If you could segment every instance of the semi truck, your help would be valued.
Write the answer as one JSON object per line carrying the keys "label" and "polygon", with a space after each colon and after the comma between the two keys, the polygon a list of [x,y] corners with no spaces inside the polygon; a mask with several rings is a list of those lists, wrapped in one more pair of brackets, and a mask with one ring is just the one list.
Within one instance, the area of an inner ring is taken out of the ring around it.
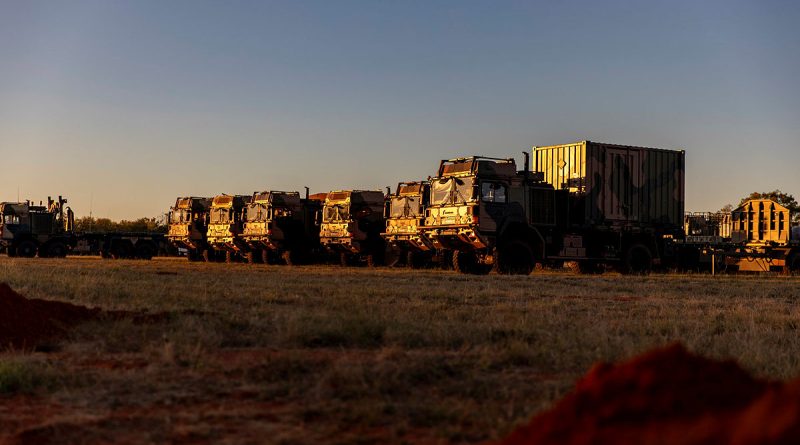
{"label": "semi truck", "polygon": [[316,217],[322,206],[322,202],[316,199],[310,199],[307,188],[305,198],[301,198],[298,192],[267,191],[255,192],[245,210],[243,231],[241,237],[248,247],[246,257],[249,263],[259,262],[272,263],[282,262],[287,265],[310,262],[319,245],[319,227],[316,223]]}
{"label": "semi truck", "polygon": [[384,216],[385,208],[385,197],[383,191],[353,190],[338,190],[328,193],[321,213],[320,244],[327,252],[338,256],[340,264],[347,265],[359,262],[366,262],[370,267],[381,263],[385,255],[385,243],[381,235],[385,226]]}
{"label": "semi truck", "polygon": [[169,211],[169,227],[167,238],[175,247],[187,250],[187,257],[189,261],[201,261],[205,252],[210,248],[207,242],[207,235],[212,198],[204,197],[178,197],[174,206]]}
{"label": "semi truck", "polygon": [[41,203],[37,205],[29,201],[0,203],[0,214],[3,218],[0,222],[0,244],[8,256],[52,258],[64,258],[70,253],[98,253],[104,258],[123,259],[150,259],[157,254],[165,239],[164,234],[151,232],[75,232],[74,213],[67,205],[67,199],[59,196],[57,200],[48,197],[47,204]]}

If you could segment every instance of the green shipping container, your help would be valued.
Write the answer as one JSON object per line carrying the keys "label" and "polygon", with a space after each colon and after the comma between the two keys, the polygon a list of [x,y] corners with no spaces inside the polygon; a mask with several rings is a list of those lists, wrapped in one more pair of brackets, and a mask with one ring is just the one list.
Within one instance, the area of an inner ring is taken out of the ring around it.
{"label": "green shipping container", "polygon": [[558,189],[568,189],[573,199],[571,210],[571,221],[578,225],[651,226],[678,228],[683,226],[685,190],[685,151],[608,144],[589,141],[543,147],[533,147],[534,169],[544,174],[544,180]]}

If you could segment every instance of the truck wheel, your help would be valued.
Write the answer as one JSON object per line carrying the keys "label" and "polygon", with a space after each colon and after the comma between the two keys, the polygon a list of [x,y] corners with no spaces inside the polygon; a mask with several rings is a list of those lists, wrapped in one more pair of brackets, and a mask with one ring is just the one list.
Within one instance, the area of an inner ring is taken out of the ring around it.
{"label": "truck wheel", "polygon": [[196,249],[189,249],[187,253],[187,258],[189,262],[196,262],[202,260],[202,254]]}
{"label": "truck wheel", "polygon": [[17,252],[18,256],[27,258],[31,258],[36,256],[38,250],[36,244],[32,241],[27,240],[21,242],[17,247]]}
{"label": "truck wheel", "polygon": [[624,266],[623,272],[629,274],[647,274],[651,272],[652,268],[652,255],[650,249],[643,244],[634,244],[626,252],[623,264]]}
{"label": "truck wheel", "polygon": [[233,252],[226,250],[225,253],[225,263],[232,263],[234,258],[233,256]]}
{"label": "truck wheel", "polygon": [[251,251],[248,251],[245,255],[246,262],[249,264],[255,264],[255,260],[256,256],[255,257],[255,252]]}
{"label": "truck wheel", "polygon": [[294,259],[292,251],[288,251],[281,252],[281,257],[284,262],[287,266],[291,266],[294,265]]}
{"label": "truck wheel", "polygon": [[340,265],[343,267],[348,267],[350,264],[350,256],[349,254],[345,252],[341,252],[339,258]]}
{"label": "truck wheel", "polygon": [[47,249],[47,256],[54,258],[63,258],[67,256],[67,248],[63,243],[59,242],[55,242],[50,245]]}
{"label": "truck wheel", "polygon": [[496,262],[498,272],[502,274],[529,275],[533,270],[534,266],[533,255],[530,248],[523,241],[515,240],[503,245],[502,247],[498,248]]}
{"label": "truck wheel", "polygon": [[10,257],[16,257],[18,256],[18,252],[16,247],[8,247],[7,250],[7,255]]}
{"label": "truck wheel", "polygon": [[477,265],[477,261],[474,254],[465,251],[455,250],[452,255],[452,262],[453,268],[457,273],[468,274],[476,273]]}
{"label": "truck wheel", "polygon": [[136,258],[146,260],[150,260],[156,255],[156,250],[155,246],[148,242],[146,242],[137,244],[135,249],[136,253]]}
{"label": "truck wheel", "polygon": [[266,249],[262,249],[261,252],[261,262],[264,264],[269,264],[270,255],[269,254],[269,250]]}

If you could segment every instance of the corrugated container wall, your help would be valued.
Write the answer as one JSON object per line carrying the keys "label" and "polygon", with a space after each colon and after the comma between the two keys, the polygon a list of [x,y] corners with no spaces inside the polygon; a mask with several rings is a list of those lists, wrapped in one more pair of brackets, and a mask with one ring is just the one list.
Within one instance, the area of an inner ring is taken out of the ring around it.
{"label": "corrugated container wall", "polygon": [[571,144],[543,147],[534,147],[535,170],[544,173],[545,180],[557,189],[568,189],[575,202],[572,208],[572,222],[578,224],[596,224],[682,227],[684,215],[685,175],[685,151],[680,151],[597,143],[588,140]]}

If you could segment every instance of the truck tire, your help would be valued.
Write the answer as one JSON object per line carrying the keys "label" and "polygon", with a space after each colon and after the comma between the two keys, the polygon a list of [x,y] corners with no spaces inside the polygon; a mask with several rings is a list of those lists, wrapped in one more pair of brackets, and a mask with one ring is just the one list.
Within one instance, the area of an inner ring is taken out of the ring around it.
{"label": "truck tire", "polygon": [[633,244],[626,252],[623,263],[623,273],[644,275],[649,274],[652,270],[653,260],[651,251],[645,244]]}
{"label": "truck tire", "polygon": [[470,274],[474,273],[477,265],[475,255],[470,252],[467,252],[458,250],[454,250],[452,254],[452,261],[453,269],[457,272],[463,274]]}
{"label": "truck tire", "polygon": [[47,248],[47,256],[53,258],[63,258],[67,256],[67,248],[65,244],[61,242],[55,242],[50,244]]}
{"label": "truck tire", "polygon": [[197,262],[202,260],[202,253],[200,252],[196,249],[189,249],[187,253],[187,258],[189,262]]}
{"label": "truck tire", "polygon": [[234,257],[232,252],[228,250],[226,250],[225,253],[225,263],[233,263]]}
{"label": "truck tire", "polygon": [[281,257],[286,266],[293,266],[295,262],[294,260],[294,256],[292,251],[287,250],[281,253]]}
{"label": "truck tire", "polygon": [[247,264],[255,264],[256,260],[256,256],[255,252],[251,251],[248,251],[245,255],[245,257]]}
{"label": "truck tire", "polygon": [[204,262],[208,263],[213,261],[215,256],[215,252],[211,249],[204,249],[202,252],[202,257]]}
{"label": "truck tire", "polygon": [[154,257],[157,252],[156,246],[149,242],[141,242],[136,244],[135,250],[135,254],[136,258],[146,260],[150,260]]}
{"label": "truck tire", "polygon": [[349,254],[345,252],[341,252],[339,258],[339,262],[342,267],[348,267],[351,263]]}
{"label": "truck tire", "polygon": [[37,253],[37,247],[34,242],[29,240],[25,240],[20,243],[17,247],[17,254],[19,257],[30,258],[35,257]]}
{"label": "truck tire", "polygon": [[261,262],[264,264],[269,264],[270,257],[270,253],[268,249],[262,249],[261,252]]}
{"label": "truck tire", "polygon": [[16,247],[8,247],[7,249],[7,253],[8,257],[16,257],[18,256],[18,252]]}
{"label": "truck tire", "polygon": [[497,270],[500,274],[517,275],[528,275],[534,270],[534,263],[533,254],[529,246],[521,240],[513,240],[498,248],[496,260]]}

